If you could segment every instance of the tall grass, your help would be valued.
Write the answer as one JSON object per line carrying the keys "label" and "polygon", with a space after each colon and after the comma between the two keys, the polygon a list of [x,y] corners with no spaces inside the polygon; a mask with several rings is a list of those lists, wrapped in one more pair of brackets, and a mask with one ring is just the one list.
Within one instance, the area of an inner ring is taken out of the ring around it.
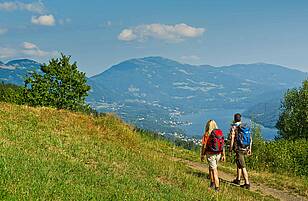
{"label": "tall grass", "polygon": [[247,158],[247,163],[251,169],[257,169],[260,171],[266,171],[278,173],[287,173],[290,175],[304,176],[308,176],[308,144],[306,139],[290,140],[285,140],[281,139],[272,141],[267,141],[256,139],[253,146],[253,155]]}
{"label": "tall grass", "polygon": [[218,194],[207,190],[209,182],[206,178],[206,174],[198,173],[187,167],[170,159],[173,155],[180,155],[193,154],[193,152],[176,147],[161,139],[153,139],[137,132],[130,126],[125,124],[118,118],[109,114],[98,117],[65,111],[45,108],[34,108],[0,103],[0,116],[1,120],[0,127],[0,199],[5,200],[270,200],[272,199],[222,183],[222,192]]}

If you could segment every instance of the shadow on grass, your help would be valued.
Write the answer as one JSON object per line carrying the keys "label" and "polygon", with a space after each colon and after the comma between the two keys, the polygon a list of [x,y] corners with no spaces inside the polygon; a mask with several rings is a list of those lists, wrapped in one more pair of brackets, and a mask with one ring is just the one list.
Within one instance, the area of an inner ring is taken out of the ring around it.
{"label": "shadow on grass", "polygon": [[194,170],[188,170],[187,172],[188,174],[192,174],[192,175],[200,178],[209,179],[209,174],[207,173],[202,172]]}
{"label": "shadow on grass", "polygon": [[[209,175],[210,174],[203,172],[194,170],[190,170],[188,171],[187,172],[187,173],[193,175],[193,176],[201,178],[206,179],[209,181],[210,180]],[[240,187],[240,185],[235,185],[237,184],[231,183],[233,182],[225,179],[219,178],[220,182],[226,184],[231,185],[236,187]]]}

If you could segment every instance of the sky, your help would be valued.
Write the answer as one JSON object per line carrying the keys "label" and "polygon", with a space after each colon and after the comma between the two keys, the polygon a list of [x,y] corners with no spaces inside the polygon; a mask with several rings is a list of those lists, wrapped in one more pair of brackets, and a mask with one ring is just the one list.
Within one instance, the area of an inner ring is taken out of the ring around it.
{"label": "sky", "polygon": [[71,56],[72,61],[76,61],[80,70],[91,76],[102,72],[110,67],[127,59],[151,56],[160,56],[191,64],[207,64],[217,66],[222,66],[240,63],[254,63],[263,62],[281,65],[308,72],[308,0],[163,0],[93,0],[89,1],[79,0],[18,0],[14,1],[0,0],[0,61],[6,62],[13,59],[26,58],[47,63],[51,57],[59,57],[60,52]]}

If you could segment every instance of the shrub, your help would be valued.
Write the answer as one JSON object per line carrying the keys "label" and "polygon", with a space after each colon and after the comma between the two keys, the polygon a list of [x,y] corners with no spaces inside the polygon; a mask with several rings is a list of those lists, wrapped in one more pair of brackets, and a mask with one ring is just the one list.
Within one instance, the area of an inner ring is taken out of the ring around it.
{"label": "shrub", "polygon": [[271,141],[267,142],[263,141],[258,143],[253,146],[253,155],[247,158],[247,164],[250,168],[254,169],[258,169],[262,171],[266,170],[271,172],[286,173],[296,175],[301,175],[308,176],[308,144],[306,139],[290,140],[281,139],[279,140]]}
{"label": "shrub", "polygon": [[6,84],[2,82],[1,84],[0,82],[0,101],[5,102],[11,103],[20,104],[23,102],[22,87],[17,86],[12,84]]}
{"label": "shrub", "polygon": [[76,111],[89,111],[90,107],[85,102],[85,98],[90,88],[87,84],[85,73],[79,72],[77,66],[76,62],[72,64],[70,62],[70,56],[66,56],[62,54],[60,58],[55,59],[51,59],[48,64],[43,64],[41,67],[43,74],[40,74],[36,72],[32,73],[30,77],[25,80],[25,97],[26,103],[32,106],[41,106],[54,107],[60,109],[66,109]]}

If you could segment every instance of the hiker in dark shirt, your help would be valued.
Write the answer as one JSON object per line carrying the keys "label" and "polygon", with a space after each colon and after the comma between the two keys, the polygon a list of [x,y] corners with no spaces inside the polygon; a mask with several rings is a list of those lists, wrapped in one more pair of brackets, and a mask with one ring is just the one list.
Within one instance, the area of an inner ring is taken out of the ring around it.
{"label": "hiker in dark shirt", "polygon": [[240,186],[242,187],[248,189],[250,189],[250,185],[248,177],[248,174],[245,163],[245,158],[247,155],[251,155],[251,150],[252,144],[250,128],[245,128],[242,123],[241,120],[241,115],[238,113],[234,115],[234,120],[230,130],[230,144],[229,155],[231,156],[233,150],[235,151],[236,155],[237,173],[237,177],[231,182],[238,185],[240,185],[241,177],[242,174],[245,180],[245,184]]}

